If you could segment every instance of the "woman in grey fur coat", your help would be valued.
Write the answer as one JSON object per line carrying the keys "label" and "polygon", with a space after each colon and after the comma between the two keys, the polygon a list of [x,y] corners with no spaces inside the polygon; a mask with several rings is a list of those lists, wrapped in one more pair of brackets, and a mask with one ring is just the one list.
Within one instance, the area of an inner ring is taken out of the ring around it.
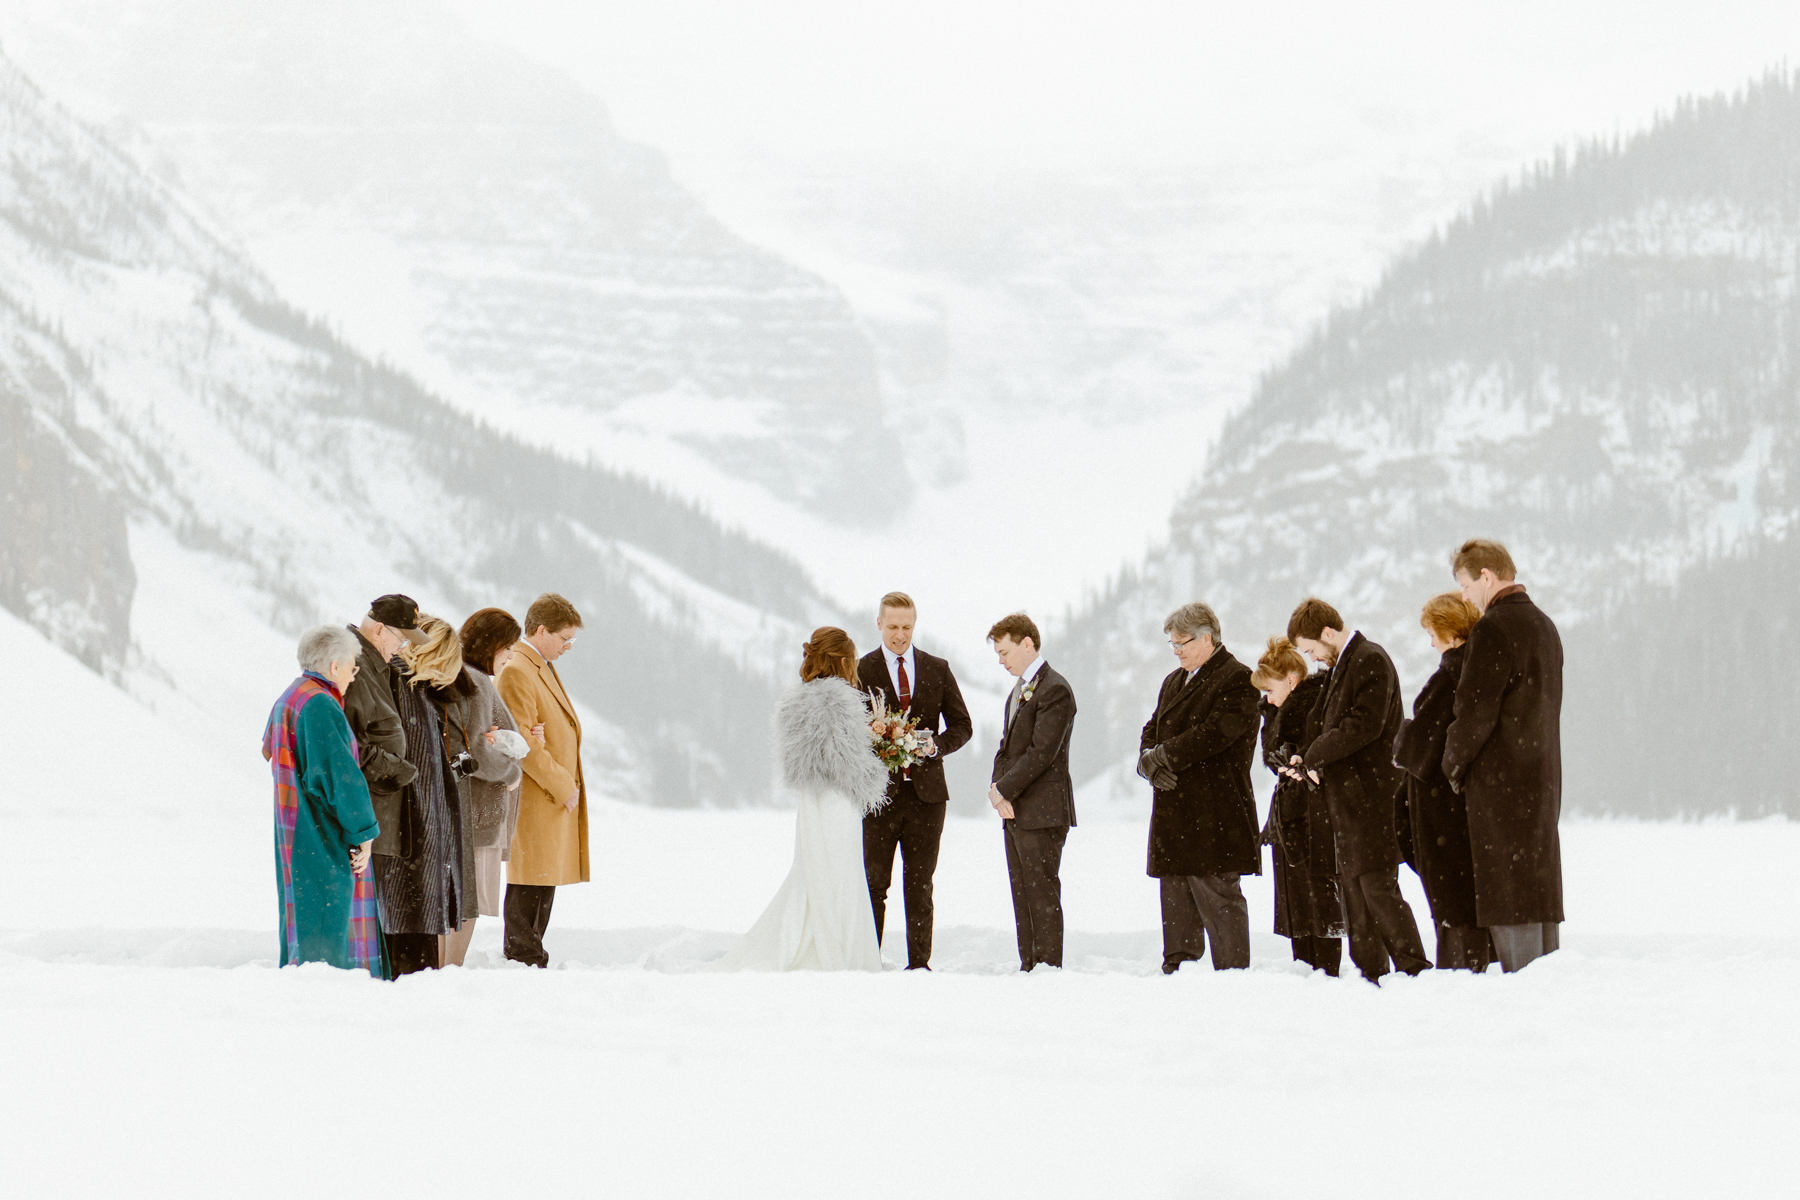
{"label": "woman in grey fur coat", "polygon": [[764,914],[720,964],[729,969],[774,970],[881,970],[881,961],[863,862],[863,817],[886,802],[888,773],[874,754],[866,699],[855,685],[857,656],[854,644],[843,630],[824,626],[805,644],[799,684],[781,696],[774,716],[782,783],[797,801],[795,858],[789,874]]}

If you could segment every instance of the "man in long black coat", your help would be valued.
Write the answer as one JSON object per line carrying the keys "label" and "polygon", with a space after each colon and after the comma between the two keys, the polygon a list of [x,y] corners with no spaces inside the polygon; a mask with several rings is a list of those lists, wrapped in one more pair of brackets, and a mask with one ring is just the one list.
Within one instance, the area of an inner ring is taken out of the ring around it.
{"label": "man in long black coat", "polygon": [[1141,732],[1139,772],[1154,788],[1147,873],[1160,881],[1164,974],[1175,972],[1183,962],[1198,960],[1210,936],[1213,969],[1247,968],[1250,956],[1247,905],[1239,883],[1242,873],[1260,874],[1261,858],[1250,773],[1259,721],[1259,695],[1246,668],[1219,641],[1221,624],[1206,604],[1191,603],[1170,614],[1163,627],[1180,665],[1162,681],[1156,707]]}
{"label": "man in long black coat", "polygon": [[1466,799],[1475,885],[1477,918],[1488,930],[1504,969],[1512,972],[1559,946],[1559,926],[1564,917],[1559,834],[1561,779],[1560,729],[1563,653],[1558,629],[1517,583],[1511,557],[1497,541],[1471,540],[1455,554],[1452,571],[1466,598],[1483,612],[1468,641],[1442,761],[1447,779]]}
{"label": "man in long black coat", "polygon": [[1399,890],[1397,872],[1400,856],[1395,823],[1395,800],[1402,774],[1392,761],[1392,747],[1404,716],[1398,680],[1392,661],[1383,649],[1356,631],[1346,631],[1337,610],[1322,600],[1310,597],[1296,609],[1289,622],[1288,639],[1315,661],[1332,666],[1326,692],[1320,703],[1320,733],[1300,755],[1299,770],[1323,789],[1331,816],[1341,876],[1340,887],[1352,960],[1368,980],[1376,981],[1387,972],[1390,957],[1398,970],[1413,975],[1429,968],[1413,913]]}
{"label": "man in long black coat", "polygon": [[402,594],[387,594],[375,599],[361,624],[349,627],[359,640],[358,673],[344,693],[343,706],[358,749],[359,763],[369,787],[380,830],[372,849],[376,855],[407,858],[413,854],[412,837],[416,827],[407,790],[419,772],[406,757],[407,745],[389,660],[407,643],[422,643],[416,602]]}
{"label": "man in long black coat", "polygon": [[894,592],[884,596],[878,608],[878,630],[883,645],[862,657],[857,668],[861,688],[884,694],[889,711],[905,710],[932,739],[929,756],[911,768],[890,773],[887,805],[864,819],[864,859],[878,939],[882,938],[896,847],[903,860],[902,884],[906,918],[908,969],[929,969],[934,927],[933,883],[949,795],[942,759],[971,740],[972,721],[949,663],[912,645],[917,608],[907,594]]}

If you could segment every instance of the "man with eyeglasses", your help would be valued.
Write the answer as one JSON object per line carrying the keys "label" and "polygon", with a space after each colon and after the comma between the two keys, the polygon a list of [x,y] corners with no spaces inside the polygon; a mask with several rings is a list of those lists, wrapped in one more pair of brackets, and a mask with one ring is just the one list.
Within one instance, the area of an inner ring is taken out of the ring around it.
{"label": "man with eyeglasses", "polygon": [[1250,951],[1247,904],[1240,885],[1241,874],[1259,874],[1262,863],[1250,773],[1260,718],[1258,693],[1249,670],[1222,645],[1220,619],[1208,605],[1196,601],[1174,610],[1163,624],[1179,666],[1162,681],[1157,703],[1141,734],[1138,772],[1154,786],[1147,873],[1159,879],[1163,934],[1163,973],[1172,975],[1184,962],[1197,961],[1209,942],[1214,970],[1249,967]]}
{"label": "man with eyeglasses", "polygon": [[543,942],[557,885],[589,881],[588,818],[580,751],[582,726],[553,664],[572,647],[583,625],[576,609],[562,596],[548,592],[535,599],[526,611],[525,634],[496,680],[500,695],[531,748],[524,761],[517,825],[507,858],[507,885],[503,905],[505,958],[540,967],[549,965]]}

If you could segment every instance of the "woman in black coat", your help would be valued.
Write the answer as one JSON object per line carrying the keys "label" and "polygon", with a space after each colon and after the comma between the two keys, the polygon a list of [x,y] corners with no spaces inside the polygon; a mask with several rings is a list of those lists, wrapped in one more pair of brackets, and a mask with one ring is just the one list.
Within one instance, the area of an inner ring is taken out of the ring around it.
{"label": "woman in black coat", "polygon": [[398,710],[406,735],[406,759],[418,772],[409,787],[410,819],[416,822],[411,857],[377,856],[375,863],[380,922],[394,976],[442,966],[442,936],[455,932],[474,906],[464,896],[465,864],[471,853],[463,835],[460,799],[445,752],[443,709],[462,670],[460,646],[454,630],[440,619],[420,616],[419,627],[427,642],[405,646],[392,664],[399,680]]}
{"label": "woman in black coat", "polygon": [[1454,716],[1454,698],[1464,656],[1464,643],[1481,614],[1457,593],[1444,593],[1425,604],[1420,621],[1441,656],[1440,665],[1415,699],[1412,718],[1403,724],[1394,744],[1394,760],[1405,772],[1405,829],[1410,832],[1411,860],[1423,883],[1437,931],[1436,967],[1485,971],[1493,956],[1489,934],[1478,925],[1468,818],[1464,799],[1451,789],[1441,766],[1446,734]]}
{"label": "woman in black coat", "polygon": [[1262,758],[1277,780],[1263,839],[1272,846],[1276,933],[1291,939],[1293,958],[1336,977],[1341,960],[1344,928],[1333,834],[1323,794],[1287,769],[1290,758],[1318,734],[1307,727],[1324,692],[1326,675],[1311,675],[1306,661],[1285,637],[1272,638],[1251,679],[1265,695],[1262,707]]}

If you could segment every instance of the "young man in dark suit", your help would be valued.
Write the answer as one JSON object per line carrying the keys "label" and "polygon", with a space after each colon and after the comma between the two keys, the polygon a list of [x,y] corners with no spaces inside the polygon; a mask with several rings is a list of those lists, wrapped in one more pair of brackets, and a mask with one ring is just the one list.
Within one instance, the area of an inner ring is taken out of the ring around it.
{"label": "young man in dark suit", "polygon": [[1383,649],[1356,631],[1347,632],[1336,608],[1314,597],[1301,602],[1289,620],[1288,637],[1301,652],[1332,669],[1320,705],[1321,731],[1294,761],[1295,769],[1324,791],[1336,843],[1342,899],[1352,961],[1374,983],[1387,973],[1390,955],[1397,970],[1415,975],[1429,968],[1413,913],[1399,890],[1397,871],[1400,857],[1395,821],[1395,797],[1403,779],[1392,759],[1392,748],[1404,716],[1399,681],[1391,660]]}
{"label": "young man in dark suit", "polygon": [[1062,965],[1064,924],[1058,873],[1068,831],[1076,822],[1068,754],[1076,705],[1070,684],[1039,655],[1041,637],[1034,621],[1020,612],[998,620],[987,634],[1003,667],[1018,680],[1005,706],[1003,733],[995,760],[988,800],[1003,820],[1006,853],[1022,971]]}
{"label": "young man in dark suit", "polygon": [[1479,925],[1488,929],[1504,971],[1511,972],[1558,948],[1563,905],[1559,831],[1561,772],[1560,736],[1563,654],[1558,628],[1517,583],[1512,557],[1500,543],[1477,538],[1464,544],[1453,558],[1453,574],[1465,598],[1484,613],[1469,636],[1441,764],[1450,783],[1466,799]]}
{"label": "young man in dark suit", "polygon": [[917,649],[912,643],[917,608],[907,594],[891,591],[879,603],[877,628],[883,645],[858,661],[858,680],[864,690],[884,693],[889,710],[905,710],[930,737],[928,758],[907,770],[890,772],[887,806],[864,818],[863,837],[865,868],[879,941],[884,929],[886,902],[897,847],[902,857],[908,969],[929,969],[934,924],[933,881],[949,797],[942,759],[967,743],[972,735],[972,721],[948,662]]}

